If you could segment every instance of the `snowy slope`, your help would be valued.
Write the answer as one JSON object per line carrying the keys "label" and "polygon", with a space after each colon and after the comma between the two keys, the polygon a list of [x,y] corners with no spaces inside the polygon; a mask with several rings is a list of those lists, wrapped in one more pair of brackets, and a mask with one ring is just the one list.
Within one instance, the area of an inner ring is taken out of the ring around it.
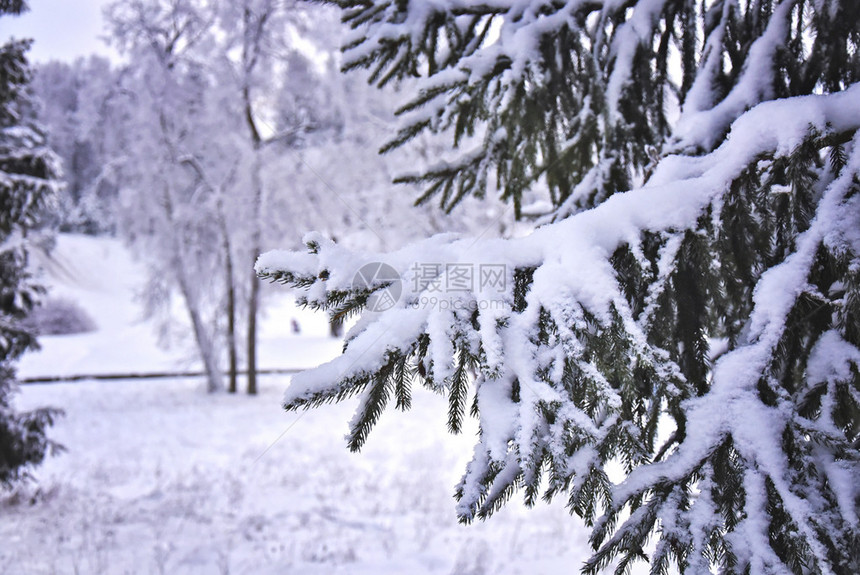
{"label": "snowy slope", "polygon": [[[18,372],[22,378],[59,375],[134,373],[197,370],[201,368],[191,340],[173,341],[169,350],[158,346],[157,330],[153,323],[144,320],[139,295],[145,280],[145,267],[132,259],[118,240],[66,234],[60,236],[50,258],[36,253],[50,296],[73,299],[90,314],[99,328],[96,332],[72,336],[40,337],[41,350],[23,356]],[[260,364],[263,368],[306,367],[339,354],[342,344],[326,337],[327,329],[323,316],[294,307],[293,299],[285,294],[276,298],[265,308],[261,329]],[[298,337],[290,331],[290,321],[293,317],[301,324],[303,337]],[[175,313],[177,323],[188,323],[182,308],[178,306]]]}
{"label": "snowy slope", "polygon": [[[338,405],[303,414],[286,414],[278,407],[289,378],[264,376],[259,397],[205,394],[202,379],[107,381],[24,386],[17,402],[22,409],[51,404],[68,412],[51,433],[69,449],[36,471],[37,482],[0,498],[0,573],[118,573],[483,574],[575,573],[588,554],[587,530],[559,504],[527,510],[515,502],[487,522],[470,526],[457,525],[452,491],[469,456],[474,426],[458,437],[445,434],[446,402],[426,392],[417,392],[412,412],[386,414],[361,455],[348,453],[342,440],[354,405]],[[163,367],[183,361],[180,354],[157,349],[151,326],[141,321],[131,296],[141,273],[121,247],[111,241],[64,237],[58,253],[79,255],[64,273],[52,269],[54,292],[76,298],[91,312],[101,328],[97,333],[44,339],[44,351],[27,358],[22,369],[27,374]],[[330,351],[318,337],[294,337],[272,312],[264,343],[269,350],[302,350],[281,356],[280,361],[298,366],[323,359]],[[314,329],[308,317],[299,317],[309,332]]]}

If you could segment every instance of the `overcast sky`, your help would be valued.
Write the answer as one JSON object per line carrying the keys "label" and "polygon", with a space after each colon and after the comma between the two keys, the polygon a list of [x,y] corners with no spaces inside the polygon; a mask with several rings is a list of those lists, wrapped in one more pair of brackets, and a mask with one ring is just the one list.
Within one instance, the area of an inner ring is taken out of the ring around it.
{"label": "overcast sky", "polygon": [[72,61],[78,57],[95,53],[115,57],[99,36],[103,35],[101,11],[103,6],[109,3],[109,0],[29,0],[30,11],[19,17],[5,15],[0,20],[0,44],[11,37],[20,38],[33,38],[35,42],[30,52],[30,60],[37,62],[52,60]]}

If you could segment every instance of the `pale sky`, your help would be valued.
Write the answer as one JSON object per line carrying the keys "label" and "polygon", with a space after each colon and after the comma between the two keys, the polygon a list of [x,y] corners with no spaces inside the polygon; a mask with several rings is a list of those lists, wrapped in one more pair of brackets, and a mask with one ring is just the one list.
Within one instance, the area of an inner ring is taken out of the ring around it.
{"label": "pale sky", "polygon": [[11,37],[20,38],[31,38],[36,41],[28,54],[32,62],[44,62],[50,60],[72,61],[77,58],[95,53],[117,59],[116,54],[98,37],[103,35],[101,10],[103,6],[108,4],[110,0],[29,0],[30,11],[18,17],[6,15],[0,18],[0,44]]}

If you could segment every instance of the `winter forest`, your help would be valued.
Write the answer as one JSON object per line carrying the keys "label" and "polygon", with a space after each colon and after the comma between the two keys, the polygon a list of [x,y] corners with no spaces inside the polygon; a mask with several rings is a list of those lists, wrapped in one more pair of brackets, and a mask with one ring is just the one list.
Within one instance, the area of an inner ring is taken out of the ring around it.
{"label": "winter forest", "polygon": [[47,7],[36,0],[0,0],[0,364],[0,573],[131,573],[736,574],[857,575],[860,563],[860,2],[846,0],[104,0],[101,38],[112,55],[30,60],[34,44],[3,25]]}

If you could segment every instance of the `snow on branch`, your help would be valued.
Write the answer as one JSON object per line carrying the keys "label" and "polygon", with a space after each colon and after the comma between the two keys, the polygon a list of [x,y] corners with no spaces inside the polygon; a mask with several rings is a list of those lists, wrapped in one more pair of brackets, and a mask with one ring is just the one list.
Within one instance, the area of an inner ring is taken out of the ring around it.
{"label": "snow on branch", "polygon": [[[307,408],[353,395],[361,396],[349,437],[349,448],[359,450],[387,405],[408,409],[414,383],[447,396],[449,430],[457,432],[467,411],[480,422],[479,440],[456,494],[461,521],[488,517],[518,490],[528,503],[560,497],[591,526],[594,554],[583,569],[587,574],[645,559],[658,574],[674,563],[682,570],[762,573],[793,572],[851,573],[858,568],[857,488],[860,397],[860,198],[860,92],[856,64],[860,7],[842,2],[792,0],[632,1],[387,2],[341,0],[354,35],[346,47],[347,67],[367,67],[378,84],[414,77],[419,94],[401,108],[404,126],[385,149],[402,145],[425,130],[452,135],[454,156],[400,180],[427,185],[422,201],[436,195],[448,210],[469,193],[481,196],[492,186],[521,213],[524,195],[548,189],[553,207],[550,221],[523,239],[489,240],[439,236],[384,254],[355,253],[317,235],[307,238],[310,254],[269,253],[256,264],[259,276],[308,289],[304,302],[339,317],[360,312],[342,357],[294,378],[285,398],[286,409]],[[660,533],[653,551],[644,550],[653,533]]]}
{"label": "snow on branch", "polygon": [[[473,410],[480,419],[480,441],[458,492],[461,518],[487,517],[519,487],[532,502],[547,468],[548,496],[567,490],[571,507],[591,522],[604,510],[595,532],[596,544],[604,542],[587,568],[598,571],[608,557],[624,549],[625,533],[652,531],[658,519],[668,537],[692,522],[707,522],[707,491],[689,510],[680,509],[672,485],[691,489],[705,466],[717,467],[725,456],[736,461],[746,495],[742,521],[733,527],[732,549],[743,556],[765,558],[772,552],[761,547],[769,523],[762,520],[776,499],[816,558],[828,553],[813,524],[820,507],[800,493],[780,445],[787,426],[814,425],[800,419],[780,387],[766,380],[792,311],[811,289],[808,278],[824,241],[858,254],[856,232],[834,224],[848,207],[857,215],[856,183],[860,168],[860,145],[852,137],[860,126],[860,84],[839,93],[764,102],[735,121],[725,143],[707,156],[668,156],[643,187],[613,196],[601,205],[535,231],[525,239],[483,240],[438,236],[387,254],[356,254],[316,235],[306,239],[313,253],[269,252],[257,262],[259,276],[309,288],[306,303],[324,309],[360,308],[397,282],[403,294],[388,308],[367,312],[351,333],[343,356],[295,377],[284,399],[287,409],[305,408],[359,393],[364,398],[352,426],[350,446],[358,450],[389,399],[403,400],[413,379],[448,396],[451,414],[463,413],[472,372]],[[664,256],[649,290],[652,306],[679,276],[681,246],[695,245],[695,237],[712,234],[707,222],[726,211],[727,195],[749,170],[794,157],[809,142],[845,142],[850,153],[840,175],[825,187],[807,229],[798,235],[793,251],[758,279],[748,324],[732,350],[721,358],[706,382],[693,382],[676,353],[655,344],[653,316],[636,311],[619,276],[618,254],[626,250],[644,266],[647,238],[658,238]],[[832,458],[826,462],[830,488],[840,502],[855,501],[858,489],[846,481],[846,464]],[[441,289],[456,284],[458,270],[481,270],[494,265],[504,273],[503,287],[477,282],[463,290]],[[673,434],[664,461],[655,461],[658,419],[667,405],[681,433]],[[356,284],[356,273],[376,261],[397,272]],[[605,471],[608,463],[619,458],[632,474],[613,488]],[[419,272],[426,265],[437,265],[438,274],[423,284]],[[610,537],[621,511],[639,509]],[[855,361],[856,348],[845,343],[844,361]],[[834,442],[840,431],[832,426],[825,431]],[[763,402],[763,385],[776,397]]]}

